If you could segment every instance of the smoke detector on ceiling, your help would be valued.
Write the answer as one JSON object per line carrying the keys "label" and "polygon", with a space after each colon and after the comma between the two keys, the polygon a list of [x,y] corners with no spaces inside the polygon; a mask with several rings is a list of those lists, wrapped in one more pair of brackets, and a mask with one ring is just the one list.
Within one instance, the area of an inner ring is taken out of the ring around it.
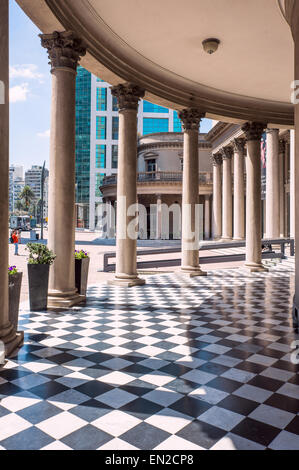
{"label": "smoke detector on ceiling", "polygon": [[217,51],[218,47],[221,41],[215,38],[209,38],[205,40],[202,43],[204,51],[208,53],[208,54],[212,54]]}

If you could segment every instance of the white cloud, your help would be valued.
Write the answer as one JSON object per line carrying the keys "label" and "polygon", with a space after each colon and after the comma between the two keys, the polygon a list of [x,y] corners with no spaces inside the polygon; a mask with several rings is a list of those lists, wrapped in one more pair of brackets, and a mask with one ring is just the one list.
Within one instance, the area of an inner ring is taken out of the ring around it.
{"label": "white cloud", "polygon": [[50,136],[50,129],[49,129],[45,131],[37,134],[39,136],[37,137],[45,138],[49,138]]}
{"label": "white cloud", "polygon": [[38,80],[41,84],[43,80],[44,75],[40,73],[39,74],[37,65],[33,64],[25,64],[23,65],[17,65],[11,66],[9,67],[10,77],[12,79],[19,78],[23,78],[31,80]]}
{"label": "white cloud", "polygon": [[22,102],[26,101],[29,93],[29,88],[28,83],[22,83],[24,84],[14,86],[10,88],[9,93],[9,97],[11,103]]}

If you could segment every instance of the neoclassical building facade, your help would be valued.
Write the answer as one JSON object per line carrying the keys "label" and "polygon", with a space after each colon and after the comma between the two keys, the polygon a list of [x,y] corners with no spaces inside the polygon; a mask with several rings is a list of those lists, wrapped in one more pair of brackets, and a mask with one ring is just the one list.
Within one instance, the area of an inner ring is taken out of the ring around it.
{"label": "neoclassical building facade", "polygon": [[[244,240],[246,228],[246,139],[244,130],[238,125],[216,121],[208,134],[199,134],[198,147],[199,175],[200,239],[212,240]],[[169,233],[162,233],[163,217],[173,217],[166,211],[164,215],[159,208],[164,203],[169,209],[174,204],[182,205],[183,155],[183,135],[179,133],[156,133],[138,139],[137,188],[138,202],[146,207],[148,215],[151,205],[156,207],[156,221],[152,230],[148,230],[146,238],[161,239],[181,238],[181,230],[174,233],[171,220]],[[293,236],[294,222],[291,209],[290,187],[291,143],[291,131],[277,128],[266,131],[261,137],[261,235],[265,238],[274,239]],[[100,188],[105,202],[116,208],[117,175],[105,177]],[[114,231],[107,230],[108,235],[115,235]]]}

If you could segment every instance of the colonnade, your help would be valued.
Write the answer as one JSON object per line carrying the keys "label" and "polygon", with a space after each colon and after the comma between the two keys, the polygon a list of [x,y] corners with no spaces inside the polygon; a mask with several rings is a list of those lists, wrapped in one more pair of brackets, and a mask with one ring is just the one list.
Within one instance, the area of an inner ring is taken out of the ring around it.
{"label": "colonnade", "polygon": [[[75,287],[75,121],[76,70],[80,59],[86,52],[86,47],[73,32],[65,31],[41,35],[42,46],[48,50],[52,76],[52,114],[51,125],[49,203],[49,247],[56,253],[57,257],[51,269],[49,291],[49,305],[53,307],[69,307],[83,301]],[[234,140],[213,157],[214,194],[212,212],[213,232],[214,238],[231,239],[242,239],[246,236],[246,266],[252,271],[264,270],[261,260],[261,137],[266,127],[265,123],[248,122],[242,127],[243,137]],[[137,112],[139,102],[146,92],[134,83],[123,83],[112,87],[112,94],[117,98],[119,110],[119,157],[118,161],[116,273],[111,283],[127,287],[144,284],[145,280],[138,278],[137,265],[136,238],[132,237],[129,229],[136,215],[134,209],[137,198]],[[0,269],[0,339],[5,343],[7,355],[21,342],[22,338],[13,328],[8,319],[8,235],[7,231],[8,211],[8,134],[9,130],[8,107],[8,2],[0,1],[0,54],[1,60],[0,79],[6,86],[6,105],[0,105],[0,247],[2,258]],[[199,276],[207,274],[200,269],[199,251],[198,195],[199,179],[198,142],[200,122],[206,113],[201,109],[190,107],[179,112],[184,134],[183,196],[182,205],[182,262],[181,271],[187,276]],[[280,202],[279,157],[278,132],[274,130],[267,133],[270,145],[270,169],[268,196],[269,216],[267,220],[268,235],[280,234],[279,206]],[[246,235],[244,232],[244,157],[246,163]],[[232,185],[232,158],[234,162],[234,180]],[[232,202],[232,188],[234,188],[234,206]],[[245,143],[247,148],[247,154],[245,159]],[[223,168],[221,185],[221,164]]]}

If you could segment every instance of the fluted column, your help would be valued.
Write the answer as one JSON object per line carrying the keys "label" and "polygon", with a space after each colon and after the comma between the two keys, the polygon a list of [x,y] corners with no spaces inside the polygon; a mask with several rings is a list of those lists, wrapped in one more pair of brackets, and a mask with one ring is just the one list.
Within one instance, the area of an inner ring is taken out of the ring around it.
{"label": "fluted column", "polygon": [[243,240],[245,237],[245,198],[244,177],[245,155],[244,156],[245,148],[245,139],[241,138],[237,138],[233,140],[234,160],[234,215],[233,232],[233,236],[234,240]]}
{"label": "fluted column", "polygon": [[47,48],[51,66],[52,80],[52,98],[51,121],[49,195],[49,247],[58,256],[50,270],[48,307],[69,307],[84,300],[77,292],[75,286],[75,261],[74,257],[75,241],[75,113],[76,79],[77,66],[81,56],[85,55],[86,49],[81,40],[71,31],[40,35],[42,47]]}
{"label": "fluted column", "polygon": [[247,177],[246,178],[246,257],[245,266],[251,271],[265,271],[267,270],[262,263],[261,252],[261,137],[265,127],[265,124],[254,122],[247,122],[242,128],[245,134],[247,145],[246,170]]}
{"label": "fluted column", "polygon": [[180,111],[179,116],[182,123],[184,134],[184,153],[183,176],[182,205],[182,261],[181,270],[185,273],[193,277],[207,274],[200,269],[199,262],[199,169],[198,144],[200,119],[205,115],[199,110],[194,108],[189,108]]}
{"label": "fluted column", "polygon": [[157,209],[156,228],[156,239],[161,239],[162,237],[162,199],[160,194],[158,194],[157,197]]}
{"label": "fluted column", "polygon": [[285,237],[285,191],[284,184],[285,176],[284,178],[285,158],[285,150],[286,146],[284,140],[280,140],[279,143],[279,227],[280,237]]}
{"label": "fluted column", "polygon": [[[23,342],[23,333],[17,333],[9,320],[8,279],[8,264],[9,260],[8,247],[8,230],[9,208],[9,13],[8,0],[1,0],[0,5],[0,251],[1,255],[0,272],[0,341],[4,343],[5,349],[5,355],[8,356]],[[4,350],[0,345],[0,352]]]}
{"label": "fluted column", "polygon": [[137,200],[137,115],[139,99],[143,98],[145,92],[140,87],[130,83],[116,85],[111,88],[112,95],[117,98],[119,111],[119,141],[117,191],[117,214],[116,237],[116,272],[112,284],[128,287],[145,284],[145,281],[137,276],[137,256],[136,243],[137,231],[135,237],[134,230],[134,220],[137,214],[132,209]]}
{"label": "fluted column", "polygon": [[279,215],[280,201],[279,188],[280,190],[279,179],[279,129],[267,129],[266,133],[267,137],[267,156],[266,179],[266,238],[279,238],[280,234],[280,220]]}
{"label": "fluted column", "polygon": [[210,226],[210,195],[205,195],[204,212],[204,236],[205,240],[209,240],[210,238],[210,231],[211,233]]}
{"label": "fluted column", "polygon": [[231,163],[233,152],[231,147],[225,147],[222,149],[223,167],[223,182],[222,189],[223,193],[222,204],[222,240],[228,240],[232,239],[232,170]]}
{"label": "fluted column", "polygon": [[212,237],[215,241],[221,237],[222,229],[222,190],[221,173],[222,157],[219,153],[212,156],[211,160],[213,168],[213,192],[212,215]]}

